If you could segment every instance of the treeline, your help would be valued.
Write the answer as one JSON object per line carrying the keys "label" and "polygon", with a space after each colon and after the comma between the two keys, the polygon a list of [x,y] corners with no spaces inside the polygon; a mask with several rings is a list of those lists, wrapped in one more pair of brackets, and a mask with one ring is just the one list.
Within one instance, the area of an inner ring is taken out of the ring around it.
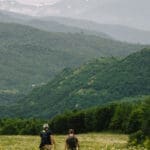
{"label": "treeline", "polygon": [[65,114],[59,115],[53,118],[50,122],[51,129],[52,129],[54,133],[66,133],[69,127],[70,128],[75,128],[78,133],[87,132],[92,132],[109,131],[107,130],[123,133],[133,133],[139,130],[142,130],[145,134],[150,135],[149,125],[150,121],[150,96],[143,101],[131,102],[127,102],[113,103],[105,106],[99,107],[97,107],[90,109],[79,111],[74,110],[73,112],[66,112]]}
{"label": "treeline", "polygon": [[35,135],[39,134],[39,133],[41,130],[42,125],[45,121],[44,120],[32,119],[21,119],[15,118],[17,119],[0,119],[0,134],[3,135]]}

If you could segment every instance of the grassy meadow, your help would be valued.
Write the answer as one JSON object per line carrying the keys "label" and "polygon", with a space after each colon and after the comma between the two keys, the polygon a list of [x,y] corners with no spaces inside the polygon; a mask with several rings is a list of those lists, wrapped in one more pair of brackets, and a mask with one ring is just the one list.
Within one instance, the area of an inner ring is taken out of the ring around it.
{"label": "grassy meadow", "polygon": [[[127,135],[115,134],[101,133],[97,134],[95,133],[91,133],[89,134],[83,134],[77,135],[80,143],[80,150],[141,150],[144,149],[145,148],[127,147],[128,136]],[[36,136],[0,136],[0,150],[38,150],[39,142],[40,144],[40,137]],[[59,135],[55,136],[56,145],[55,150],[64,150],[64,143],[66,136],[62,135]]]}

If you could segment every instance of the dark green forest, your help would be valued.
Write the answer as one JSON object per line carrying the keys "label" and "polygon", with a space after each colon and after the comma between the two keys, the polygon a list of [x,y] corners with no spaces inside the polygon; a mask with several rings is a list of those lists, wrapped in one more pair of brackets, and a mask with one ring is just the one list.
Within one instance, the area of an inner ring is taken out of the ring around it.
{"label": "dark green forest", "polygon": [[49,118],[68,110],[88,108],[88,107],[106,104],[115,101],[120,101],[125,98],[132,97],[136,97],[142,95],[150,95],[150,49],[143,49],[143,50],[130,55],[123,59],[117,59],[113,57],[109,58],[104,58],[96,59],[78,68],[74,69],[65,69],[46,85],[36,88],[28,95],[23,98],[18,100],[16,104],[3,106],[1,107],[0,112],[1,117],[16,117],[18,116],[27,118],[32,117],[39,118]]}
{"label": "dark green forest", "polygon": [[123,133],[131,133],[136,132],[140,130],[144,131],[146,135],[150,135],[149,125],[150,121],[150,97],[148,96],[142,100],[138,101],[128,102],[124,101],[124,102],[113,103],[102,106],[95,107],[88,109],[77,111],[78,110],[69,111],[63,114],[64,115],[59,115],[53,118],[50,122],[51,129],[52,129],[54,133],[66,133],[67,129],[70,128],[74,128],[79,133],[92,132],[109,131],[107,130]]}

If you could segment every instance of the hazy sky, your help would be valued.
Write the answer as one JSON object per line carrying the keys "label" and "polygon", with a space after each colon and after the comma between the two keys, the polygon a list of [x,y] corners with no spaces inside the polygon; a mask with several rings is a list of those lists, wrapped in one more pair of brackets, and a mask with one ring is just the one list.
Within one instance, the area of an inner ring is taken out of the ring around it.
{"label": "hazy sky", "polygon": [[76,18],[80,18],[97,21],[97,22],[109,24],[119,24],[126,25],[147,30],[150,30],[150,0],[0,0],[0,9],[7,10],[24,13],[30,15],[36,15],[51,16],[49,15],[58,16],[62,16]]}
{"label": "hazy sky", "polygon": [[15,0],[24,4],[33,5],[37,5],[40,4],[38,5],[43,4],[50,4],[51,5],[56,3],[62,0]]}

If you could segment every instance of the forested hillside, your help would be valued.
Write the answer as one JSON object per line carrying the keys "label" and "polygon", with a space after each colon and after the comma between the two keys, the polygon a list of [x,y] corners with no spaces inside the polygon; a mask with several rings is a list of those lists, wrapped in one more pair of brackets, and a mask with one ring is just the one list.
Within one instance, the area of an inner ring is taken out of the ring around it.
{"label": "forested hillside", "polygon": [[[17,111],[17,115],[24,117],[40,117],[45,118],[50,117],[70,109],[78,109],[85,108],[93,106],[100,105],[128,97],[133,97],[141,95],[150,95],[150,49],[143,49],[142,51],[132,54],[125,58],[120,60],[113,57],[109,58],[102,58],[94,60],[76,69],[66,69],[61,73],[56,76],[52,81],[45,85],[34,89],[30,94],[23,99],[19,100],[17,106],[10,108],[14,110],[14,114],[11,114],[11,116],[15,116]],[[1,115],[5,115],[8,111],[5,113],[1,113]]]}
{"label": "forested hillside", "polygon": [[38,86],[44,84],[60,71],[64,68],[77,66],[81,64],[86,61],[95,57],[106,56],[124,56],[135,51],[138,51],[142,46],[138,45],[134,45],[115,41],[108,39],[101,38],[97,36],[93,36],[81,34],[59,33],[51,33],[32,28],[32,27],[9,23],[0,23],[0,68],[1,72],[0,77],[0,89],[4,91],[5,90],[12,90],[18,92],[25,92],[30,91],[32,87]]}

